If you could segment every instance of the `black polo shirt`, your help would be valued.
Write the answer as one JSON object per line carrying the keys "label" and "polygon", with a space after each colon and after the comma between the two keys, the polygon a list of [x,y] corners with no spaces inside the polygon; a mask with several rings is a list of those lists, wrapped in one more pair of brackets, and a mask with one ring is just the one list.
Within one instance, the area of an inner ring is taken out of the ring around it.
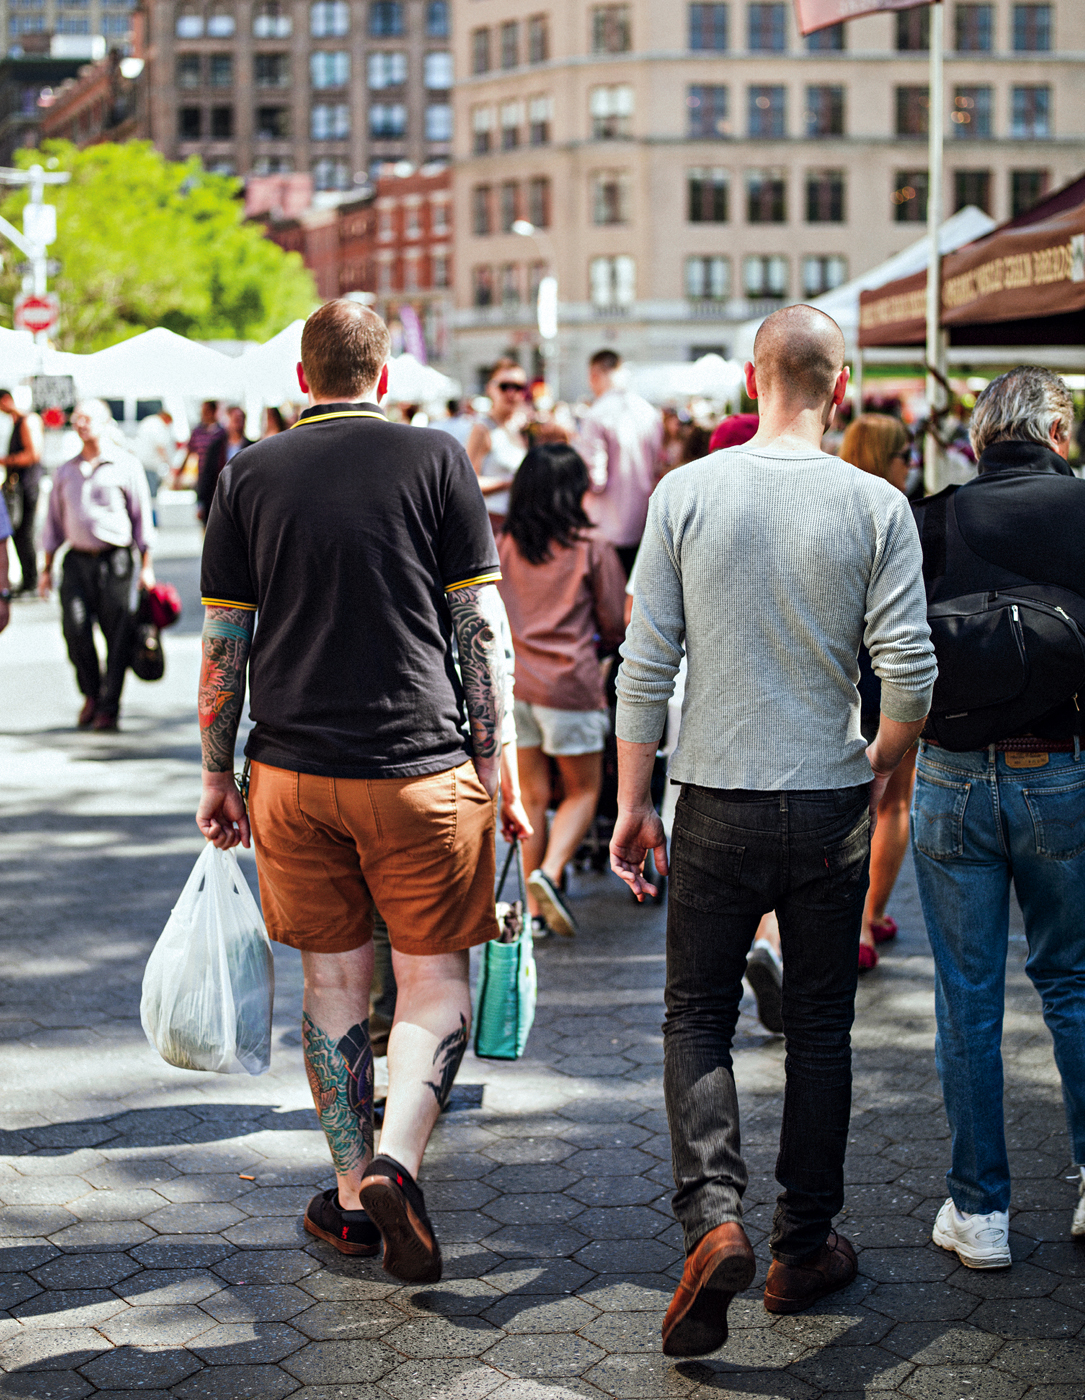
{"label": "black polo shirt", "polygon": [[465,732],[462,689],[452,661],[448,591],[500,578],[496,547],[477,479],[463,448],[446,433],[389,423],[372,404],[343,403],[312,406],[292,429],[247,447],[222,471],[209,517],[202,560],[203,603],[258,611],[249,667],[250,709],[255,725],[244,752],[256,761],[294,771],[346,778],[408,777],[443,771],[464,761],[471,751]]}

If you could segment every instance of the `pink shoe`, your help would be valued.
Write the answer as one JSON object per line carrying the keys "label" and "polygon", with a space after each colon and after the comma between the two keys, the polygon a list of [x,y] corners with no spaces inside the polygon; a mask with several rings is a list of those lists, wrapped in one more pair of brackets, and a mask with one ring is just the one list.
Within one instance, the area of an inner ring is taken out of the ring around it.
{"label": "pink shoe", "polygon": [[887,916],[881,920],[872,921],[871,930],[875,943],[883,943],[895,938],[898,932],[898,927],[895,921],[891,917]]}
{"label": "pink shoe", "polygon": [[872,970],[878,963],[878,954],[876,950],[866,944],[860,943],[858,957],[858,968],[860,973]]}

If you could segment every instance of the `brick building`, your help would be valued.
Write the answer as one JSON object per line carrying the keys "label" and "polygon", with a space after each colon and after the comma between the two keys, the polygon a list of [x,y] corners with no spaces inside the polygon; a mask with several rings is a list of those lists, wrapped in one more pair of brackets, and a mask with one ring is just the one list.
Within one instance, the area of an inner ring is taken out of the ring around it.
{"label": "brick building", "polygon": [[41,139],[65,139],[81,147],[105,141],[118,142],[147,136],[144,66],[139,58],[123,58],[118,51],[113,51],[105,58],[81,68],[76,76],[65,81],[54,91],[51,102],[43,111],[40,127]]}

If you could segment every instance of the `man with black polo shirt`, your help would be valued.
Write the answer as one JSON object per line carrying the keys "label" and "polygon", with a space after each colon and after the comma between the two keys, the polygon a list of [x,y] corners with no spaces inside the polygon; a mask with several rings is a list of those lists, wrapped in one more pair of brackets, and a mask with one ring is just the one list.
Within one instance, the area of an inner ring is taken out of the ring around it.
{"label": "man with black polo shirt", "polygon": [[[338,1186],[312,1199],[304,1227],[346,1254],[376,1254],[383,1236],[385,1270],[408,1282],[431,1282],[441,1277],[440,1251],[415,1179],[432,1126],[447,1099],[468,1040],[468,949],[494,936],[494,816],[503,711],[504,661],[496,623],[498,558],[478,482],[463,450],[447,435],[388,423],[376,404],[385,391],[390,340],[381,318],[357,303],[333,300],[311,315],[303,332],[299,381],[311,404],[291,431],[250,446],[224,468],[208,520],[201,575],[206,615],[199,703],[205,787],[196,820],[207,838],[225,849],[253,838],[265,918],[271,938],[301,949],[305,981],[302,1036],[307,1074],[335,1167]],[[387,921],[399,994],[388,1050],[389,1088],[379,1154],[372,1158],[373,1061],[366,1016],[373,963],[373,905]],[[233,778],[234,747],[248,669],[254,729],[245,748],[252,765],[248,815]],[[455,631],[462,683],[451,659]]]}

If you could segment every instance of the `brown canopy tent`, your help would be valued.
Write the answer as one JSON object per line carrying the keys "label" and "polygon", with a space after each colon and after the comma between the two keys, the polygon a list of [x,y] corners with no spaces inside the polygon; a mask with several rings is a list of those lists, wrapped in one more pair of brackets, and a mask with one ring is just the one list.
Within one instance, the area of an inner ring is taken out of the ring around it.
{"label": "brown canopy tent", "polygon": [[[991,349],[1013,349],[1012,359],[1021,359],[1020,348],[1061,347],[1070,365],[1085,362],[1085,176],[1042,201],[1029,212],[994,229],[984,237],[945,257],[942,263],[940,324],[947,334],[949,348],[984,347],[984,361],[991,362]],[[925,340],[925,271],[860,294],[860,348],[922,345]],[[951,361],[967,359],[967,355],[950,355]],[[1050,361],[1050,352],[1039,357]]]}

